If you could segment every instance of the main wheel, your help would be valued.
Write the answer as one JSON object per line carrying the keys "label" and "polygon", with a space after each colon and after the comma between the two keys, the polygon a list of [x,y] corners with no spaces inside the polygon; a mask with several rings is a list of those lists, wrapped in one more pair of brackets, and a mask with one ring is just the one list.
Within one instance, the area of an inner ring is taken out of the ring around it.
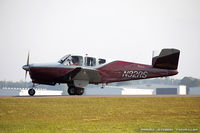
{"label": "main wheel", "polygon": [[75,87],[69,87],[68,90],[68,94],[71,95],[75,95],[76,94],[76,90]]}
{"label": "main wheel", "polygon": [[84,91],[84,88],[76,88],[76,94],[79,95],[83,95]]}
{"label": "main wheel", "polygon": [[30,96],[34,96],[35,92],[35,90],[34,89],[30,89],[29,88],[28,93]]}

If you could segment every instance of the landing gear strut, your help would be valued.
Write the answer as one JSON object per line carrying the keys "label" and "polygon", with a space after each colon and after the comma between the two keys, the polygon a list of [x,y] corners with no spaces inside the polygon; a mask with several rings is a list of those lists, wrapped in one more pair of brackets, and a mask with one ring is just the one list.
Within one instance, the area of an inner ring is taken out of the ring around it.
{"label": "landing gear strut", "polygon": [[70,86],[68,89],[69,96],[70,95],[83,95],[84,91],[84,88],[77,88],[79,87]]}

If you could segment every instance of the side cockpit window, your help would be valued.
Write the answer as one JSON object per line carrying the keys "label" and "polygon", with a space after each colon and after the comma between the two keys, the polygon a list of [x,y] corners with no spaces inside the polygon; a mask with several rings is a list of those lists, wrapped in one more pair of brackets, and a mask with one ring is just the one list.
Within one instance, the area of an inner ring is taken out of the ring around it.
{"label": "side cockpit window", "polygon": [[87,66],[96,66],[101,65],[106,63],[106,60],[101,58],[100,57],[97,61],[96,58],[92,57],[87,57],[87,56],[83,58],[83,56],[81,56],[69,55],[71,54],[67,55],[61,58],[58,62],[61,64],[68,66],[84,66],[82,65]]}
{"label": "side cockpit window", "polygon": [[106,60],[104,59],[100,59],[102,58],[98,59],[99,66],[100,65],[106,63]]}
{"label": "side cockpit window", "polygon": [[84,65],[87,66],[96,66],[96,58],[90,57],[85,57],[85,60]]}
{"label": "side cockpit window", "polygon": [[72,56],[72,64],[78,66],[82,66],[83,64],[83,57],[81,56]]}

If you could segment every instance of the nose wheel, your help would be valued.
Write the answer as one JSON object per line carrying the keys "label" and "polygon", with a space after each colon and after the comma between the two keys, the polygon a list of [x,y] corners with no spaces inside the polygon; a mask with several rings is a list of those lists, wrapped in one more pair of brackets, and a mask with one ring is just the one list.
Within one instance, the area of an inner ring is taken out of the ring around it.
{"label": "nose wheel", "polygon": [[28,90],[28,93],[30,96],[34,96],[35,92],[35,90],[33,88]]}
{"label": "nose wheel", "polygon": [[68,89],[68,94],[71,95],[83,95],[84,91],[84,88],[80,88],[72,86],[71,85]]}
{"label": "nose wheel", "polygon": [[33,84],[31,88],[31,89],[28,90],[28,93],[30,96],[34,96],[36,91],[34,90],[36,89],[32,89],[35,87],[39,85],[40,84]]}

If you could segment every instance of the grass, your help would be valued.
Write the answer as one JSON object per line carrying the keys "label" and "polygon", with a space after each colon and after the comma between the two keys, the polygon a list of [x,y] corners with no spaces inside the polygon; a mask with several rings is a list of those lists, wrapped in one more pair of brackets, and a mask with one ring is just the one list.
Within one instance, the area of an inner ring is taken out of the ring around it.
{"label": "grass", "polygon": [[150,128],[154,129],[163,128],[170,128],[177,132],[176,129],[198,129],[199,133],[200,121],[200,97],[130,97],[109,97],[101,98],[103,97],[95,98],[68,98],[61,97],[57,98],[0,98],[0,133],[22,133],[26,132],[31,133],[49,133],[53,132],[62,133],[68,132],[87,133],[94,133],[95,132],[104,133],[133,132],[142,132],[141,129]]}

